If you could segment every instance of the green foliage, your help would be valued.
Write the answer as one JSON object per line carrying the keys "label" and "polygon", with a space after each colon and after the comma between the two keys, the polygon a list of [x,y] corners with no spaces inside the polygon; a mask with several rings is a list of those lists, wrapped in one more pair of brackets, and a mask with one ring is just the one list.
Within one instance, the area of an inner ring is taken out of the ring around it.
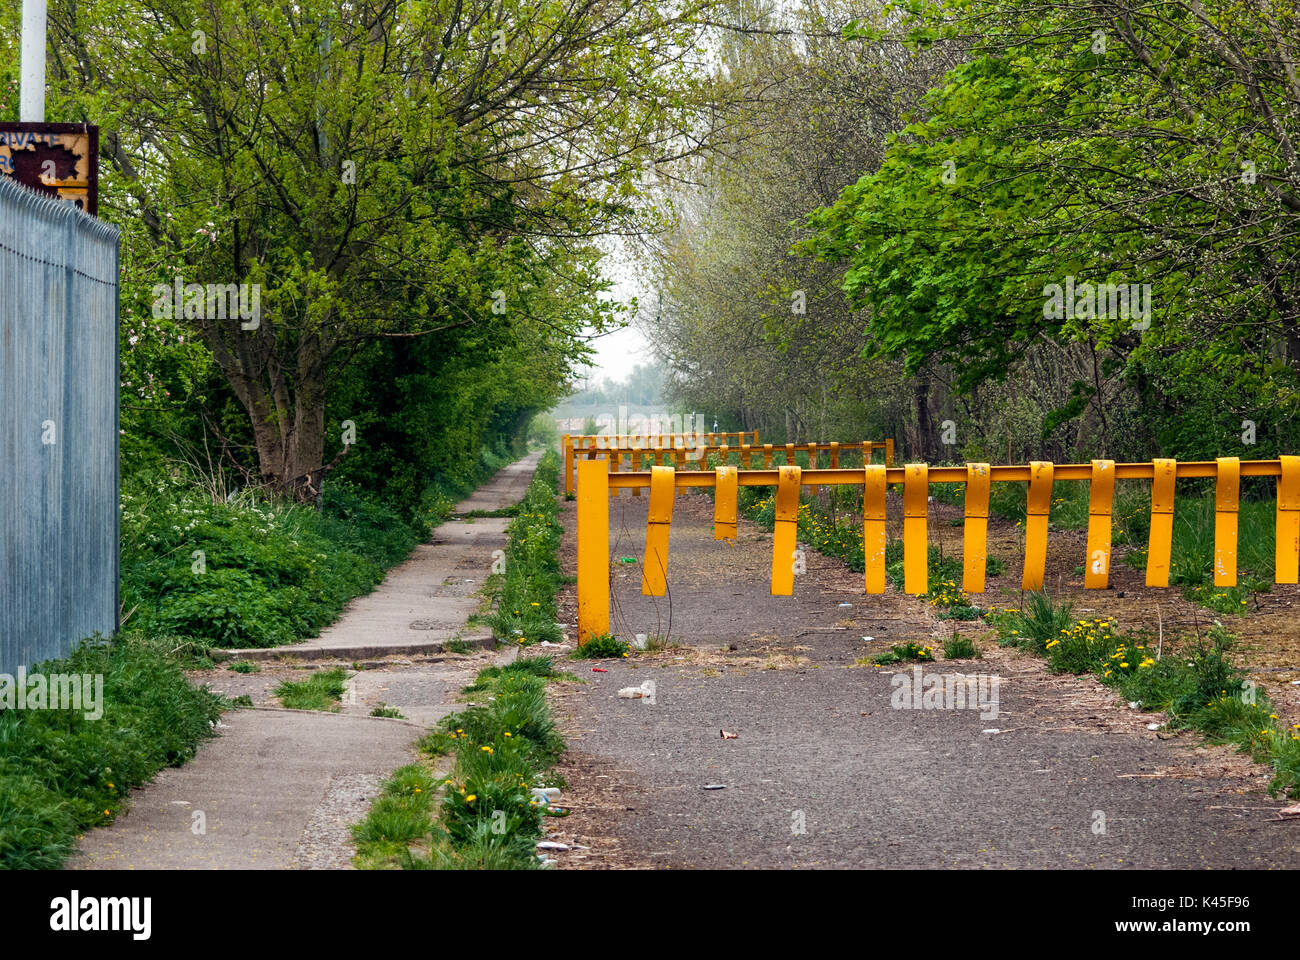
{"label": "green foliage", "polygon": [[341,696],[344,692],[348,673],[343,667],[338,667],[327,670],[318,671],[304,681],[282,681],[273,693],[286,708],[325,711],[337,711]]}
{"label": "green foliage", "polygon": [[[564,749],[545,697],[546,678],[554,675],[551,659],[538,657],[482,670],[468,691],[493,691],[489,706],[475,706],[443,718],[435,730],[421,741],[421,748],[432,755],[455,753],[451,771],[445,781],[436,823],[426,817],[428,798],[420,798],[418,810],[395,812],[376,804],[366,821],[353,830],[368,844],[359,848],[359,861],[366,866],[398,865],[406,869],[530,869],[538,866],[533,842],[541,835],[544,806],[536,801],[531,791],[545,782],[544,774]],[[409,843],[418,837],[428,837],[427,852],[412,852]]]}
{"label": "green foliage", "polygon": [[[1260,229],[1294,219],[1296,178],[1285,133],[1265,121],[1291,81],[1268,64],[1279,27],[1271,12],[1208,2],[1206,15],[1166,15],[1154,8],[1124,16],[1121,30],[1100,7],[1077,13],[1046,3],[952,0],[884,15],[865,29],[928,44],[940,37],[962,37],[963,61],[932,86],[921,108],[892,130],[883,159],[807,220],[813,235],[799,250],[845,269],[842,288],[865,319],[868,354],[904,359],[910,374],[947,363],[966,393],[1030,372],[1024,391],[1051,391],[1053,378],[1070,387],[1034,426],[1046,435],[1075,420],[1077,446],[1101,443],[1145,457],[1155,453],[1202,460],[1240,448],[1244,419],[1263,425],[1252,456],[1272,457],[1300,442],[1296,355],[1274,347],[1273,328],[1293,329],[1292,289],[1278,298],[1257,296],[1287,270],[1297,248],[1290,228]],[[1151,283],[1153,304],[1147,327],[1133,327],[1133,317],[1082,308],[1073,317],[1052,308],[1050,289],[1070,277],[1075,284]],[[1043,340],[1062,350],[1055,374],[1034,355]],[[1287,170],[1276,183],[1252,172]],[[1188,183],[1220,185],[1187,194]],[[1110,40],[1101,54],[1095,48],[1098,35]]]}
{"label": "green foliage", "polygon": [[[407,516],[426,521],[442,504],[426,491],[455,488],[486,446],[496,457],[515,453],[530,417],[566,394],[572,365],[589,357],[588,332],[609,330],[632,305],[609,299],[596,237],[656,228],[662,201],[643,184],[645,162],[662,156],[661,140],[695,128],[709,106],[708,78],[679,60],[705,32],[701,9],[645,4],[614,12],[600,6],[394,4],[368,9],[327,0],[251,7],[236,0],[92,0],[51,6],[51,56],[83,68],[50,73],[50,119],[96,120],[110,149],[101,158],[101,213],[123,225],[123,293],[125,436],[132,460],[156,469],[183,449],[207,464],[268,480],[281,492],[310,501],[318,472],[342,450],[342,422],[355,425],[355,442],[334,471]],[[154,323],[152,286],[182,280],[260,285],[262,323],[251,336],[238,317],[188,317],[179,323]],[[0,112],[10,112],[12,66],[0,72]]]}
{"label": "green foliage", "polygon": [[1069,603],[1056,604],[1046,592],[1030,592],[1022,609],[995,611],[989,616],[998,629],[999,642],[1004,645],[1017,646],[1040,655],[1045,655],[1048,643],[1059,638],[1071,624],[1071,607]]}
{"label": "green foliage", "polygon": [[122,494],[122,592],[124,609],[134,611],[130,623],[144,632],[193,638],[224,647],[267,647],[311,636],[334,620],[348,600],[375,587],[387,568],[407,555],[416,542],[416,532],[395,513],[346,487],[328,488],[321,510],[264,500],[245,492],[219,503],[179,478],[159,479],[150,483],[132,482]]}
{"label": "green foliage", "polygon": [[352,834],[357,843],[357,859],[360,864],[374,868],[383,866],[388,861],[406,852],[410,843],[428,835],[433,828],[433,805],[437,790],[430,772],[420,764],[412,764],[398,769],[382,784],[380,797],[373,803],[366,819],[352,827]]}
{"label": "green foliage", "polygon": [[878,665],[888,665],[903,662],[934,662],[933,649],[927,645],[921,645],[912,640],[902,644],[893,644],[888,652],[875,656],[873,662]]}
{"label": "green foliage", "polygon": [[1107,618],[1078,621],[1070,627],[1063,627],[1058,635],[1044,643],[1044,651],[1053,672],[1077,674],[1096,670],[1099,664],[1117,671],[1135,669],[1142,665],[1150,665],[1141,646],[1129,651],[1127,644],[1118,642],[1113,622]]}
{"label": "green foliage", "polygon": [[957,660],[981,658],[981,653],[971,638],[955,634],[943,644],[945,660]]}
{"label": "green foliage", "polygon": [[630,648],[627,643],[619,640],[611,634],[607,633],[591,637],[571,654],[572,658],[587,659],[602,659],[622,657],[628,656]]}
{"label": "green foliage", "polygon": [[33,666],[30,672],[91,674],[103,676],[103,716],[87,720],[83,711],[0,710],[0,869],[56,869],[72,851],[77,834],[113,821],[131,788],[147,784],[161,767],[179,765],[191,758],[222,712],[221,699],[207,691],[194,688],[186,680],[181,664],[169,654],[174,643],[129,634],[112,641],[87,641],[66,659]]}
{"label": "green foliage", "polygon": [[474,684],[464,688],[462,692],[471,693],[494,688],[500,678],[515,675],[529,675],[546,679],[554,679],[564,675],[555,670],[553,658],[542,656],[536,657],[520,657],[502,666],[490,666],[480,671]]}
{"label": "green foliage", "polygon": [[508,528],[503,573],[494,574],[487,587],[495,608],[486,619],[498,641],[527,646],[544,641],[562,643],[563,633],[556,621],[555,597],[563,584],[557,553],[563,530],[558,518],[559,508],[555,493],[560,457],[553,451],[547,451],[540,460],[536,476],[518,507]]}
{"label": "green foliage", "polygon": [[1148,637],[1123,635],[1112,618],[1084,620],[1069,624],[1069,605],[1055,605],[1046,594],[1033,594],[1025,611],[1004,611],[996,615],[1001,639],[1045,656],[1052,671],[1076,674],[1091,673],[1142,709],[1166,711],[1171,726],[1197,729],[1215,742],[1233,743],[1256,760],[1274,765],[1270,791],[1300,797],[1300,726],[1282,730],[1266,696],[1233,665],[1229,656],[1235,638],[1216,622],[1204,637],[1198,636],[1162,647]]}

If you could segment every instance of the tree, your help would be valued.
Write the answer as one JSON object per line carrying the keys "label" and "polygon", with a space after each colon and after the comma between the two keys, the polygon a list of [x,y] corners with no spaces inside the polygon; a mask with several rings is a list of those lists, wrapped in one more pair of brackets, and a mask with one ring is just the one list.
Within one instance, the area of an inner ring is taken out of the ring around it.
{"label": "tree", "polygon": [[696,165],[696,187],[676,190],[678,219],[651,252],[663,306],[643,321],[669,369],[672,392],[687,406],[728,410],[737,425],[791,440],[860,439],[896,433],[910,418],[913,388],[900,382],[897,362],[863,359],[865,317],[847,306],[840,288],[845,268],[792,255],[791,244],[810,235],[803,222],[809,208],[832,202],[842,187],[882,161],[886,135],[952,59],[951,51],[910,52],[899,47],[868,48],[839,34],[856,5],[824,0],[790,11],[766,3],[737,3],[728,9],[716,98],[732,104],[718,148]]}
{"label": "tree", "polygon": [[[843,288],[868,315],[873,348],[879,355],[906,356],[910,370],[938,360],[962,365],[961,388],[1009,375],[1032,346],[1045,340],[1081,343],[1098,355],[1095,374],[1061,411],[1066,417],[1101,415],[1102,398],[1127,384],[1147,408],[1151,430],[1183,450],[1215,448],[1210,432],[1190,442],[1182,415],[1201,417],[1204,405],[1188,401],[1229,384],[1230,409],[1269,408],[1277,434],[1295,422],[1300,351],[1294,263],[1300,176],[1294,149],[1300,92],[1293,66],[1298,33],[1295,9],[1269,0],[1244,5],[1190,0],[1144,5],[1119,2],[955,2],[917,6],[890,25],[860,25],[854,32],[870,45],[888,38],[924,45],[944,38],[971,37],[973,58],[950,72],[923,103],[923,116],[894,137],[884,164],[810,219],[817,236],[802,250],[848,267]],[[1154,303],[1148,319],[1108,310],[1054,311],[1048,290],[1067,283],[1151,284]]]}
{"label": "tree", "polygon": [[540,7],[519,2],[244,3],[239,0],[66,0],[51,5],[53,109],[100,124],[103,161],[110,170],[103,207],[110,218],[142,221],[159,256],[155,281],[257,285],[261,293],[259,318],[188,313],[250,421],[258,473],[277,490],[302,498],[315,497],[325,472],[327,396],[339,371],[375,341],[429,338],[467,352],[504,342],[537,349],[546,362],[529,367],[540,404],[567,379],[567,363],[585,356],[580,331],[605,328],[613,311],[600,301],[593,236],[644,229],[657,215],[638,185],[648,160],[668,161],[707,134],[689,59],[707,0],[670,11],[625,0],[587,0]]}

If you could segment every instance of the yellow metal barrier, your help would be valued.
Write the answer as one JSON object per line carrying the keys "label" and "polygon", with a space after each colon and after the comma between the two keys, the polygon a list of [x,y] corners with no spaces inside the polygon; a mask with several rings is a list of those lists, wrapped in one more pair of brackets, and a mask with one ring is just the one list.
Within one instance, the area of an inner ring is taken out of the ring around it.
{"label": "yellow metal barrier", "polygon": [[1085,589],[1104,589],[1108,586],[1111,549],[1111,537],[1113,502],[1115,480],[1113,460],[1093,460],[1089,491],[1089,521],[1087,537],[1087,556],[1085,562]]}
{"label": "yellow metal barrier", "polygon": [[669,536],[675,491],[674,469],[662,466],[654,466],[651,471],[651,476],[646,541],[646,550],[643,565],[642,594],[650,596],[664,596],[666,591]]}
{"label": "yellow metal barrier", "polygon": [[1146,573],[1146,585],[1156,587],[1168,587],[1171,557],[1175,484],[1177,469],[1176,460],[1159,458],[1153,461],[1153,480],[1151,498],[1151,516]]}
{"label": "yellow metal barrier", "polygon": [[1300,578],[1300,456],[1281,456],[1281,468],[1277,488],[1277,511],[1275,557],[1275,570],[1277,583],[1296,583]]}
{"label": "yellow metal barrier", "polygon": [[[770,443],[757,448],[758,432],[746,433],[679,434],[641,437],[629,436],[562,436],[565,494],[574,493],[573,464],[584,456],[588,459],[606,458],[612,472],[619,472],[626,457],[634,470],[644,469],[645,458],[649,457],[653,466],[669,458],[678,469],[686,469],[692,461],[700,469],[707,469],[708,456],[715,455],[725,464],[735,450],[731,444],[731,438],[738,437],[741,469],[752,468],[754,456],[761,450],[764,469],[773,467],[773,447]],[[797,453],[804,452],[809,455],[809,467],[816,468],[821,451],[828,449],[831,469],[839,468],[839,453],[848,451],[861,452],[868,460],[878,451],[883,451],[886,465],[893,466],[893,439],[882,441],[820,444],[815,442],[784,445],[788,463],[792,464]],[[639,496],[639,488],[633,488],[632,496]]]}
{"label": "yellow metal barrier", "polygon": [[928,503],[928,466],[924,464],[910,464],[905,467],[904,494],[904,568],[905,592],[921,594],[927,591],[928,544],[927,533]]}
{"label": "yellow metal barrier", "polygon": [[1237,582],[1237,568],[1238,508],[1240,479],[1240,461],[1236,458],[1217,458],[1217,465],[1214,580],[1215,586],[1235,586]]}
{"label": "yellow metal barrier", "polygon": [[775,510],[771,587],[771,595],[792,595],[794,570],[796,559],[797,525],[801,475],[801,468],[797,466],[783,466],[779,468]]}
{"label": "yellow metal barrier", "polygon": [[963,557],[963,582],[968,592],[984,592],[987,554],[987,536],[991,482],[990,466],[986,463],[967,464]]}
{"label": "yellow metal barrier", "polygon": [[714,509],[714,539],[734,540],[738,532],[738,477],[737,468],[733,466],[721,466],[716,468],[716,479]]}
{"label": "yellow metal barrier", "polygon": [[578,605],[578,644],[586,643],[592,636],[607,633],[609,629],[610,596],[609,581],[609,515],[608,494],[609,474],[604,464],[597,461],[580,461],[577,465],[578,482],[576,536],[578,546],[577,579]]}
{"label": "yellow metal barrier", "polygon": [[1040,589],[1043,583],[1052,488],[1055,481],[1090,480],[1085,588],[1102,589],[1108,585],[1115,480],[1144,480],[1152,482],[1151,519],[1146,582],[1151,587],[1168,586],[1175,480],[1212,477],[1216,481],[1215,584],[1232,587],[1237,579],[1238,508],[1241,476],[1277,477],[1275,581],[1283,585],[1300,581],[1300,457],[1289,456],[1274,460],[1243,461],[1228,456],[1215,461],[1127,463],[1100,460],[1087,464],[1055,465],[1049,462],[1000,466],[977,463],[956,467],[866,465],[862,468],[802,469],[793,465],[761,470],[723,466],[711,471],[679,471],[658,465],[649,471],[610,473],[605,464],[595,460],[577,461],[579,643],[609,630],[609,495],[611,488],[651,488],[643,592],[658,596],[666,590],[668,539],[674,491],[679,487],[715,487],[715,538],[734,536],[739,486],[777,487],[771,582],[772,595],[793,594],[800,485],[859,485],[863,490],[864,591],[875,594],[885,592],[886,485],[903,483],[904,592],[921,595],[928,590],[928,484],[966,482],[963,587],[968,594],[984,592],[990,485],[999,482],[1028,482],[1024,589]]}
{"label": "yellow metal barrier", "polygon": [[885,554],[887,543],[886,521],[887,467],[878,465],[866,465],[864,469],[864,531],[865,591],[869,594],[884,594],[886,585],[885,568]]}

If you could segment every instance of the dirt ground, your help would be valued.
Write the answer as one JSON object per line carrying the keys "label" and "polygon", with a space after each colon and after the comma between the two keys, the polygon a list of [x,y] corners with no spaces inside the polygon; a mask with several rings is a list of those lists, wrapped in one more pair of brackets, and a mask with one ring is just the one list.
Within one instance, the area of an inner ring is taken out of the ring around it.
{"label": "dirt ground", "polygon": [[[559,855],[560,868],[953,867],[1028,868],[1293,868],[1300,864],[1300,821],[1277,818],[1282,802],[1266,796],[1269,771],[1228,748],[1204,746],[1199,735],[1147,729],[1163,717],[1130,709],[1092,678],[1050,675],[1039,659],[997,647],[983,623],[939,622],[926,602],[894,592],[867,597],[858,574],[810,549],[793,597],[770,596],[771,534],[743,520],[734,544],[712,540],[712,498],[680,492],[675,503],[668,568],[669,597],[648,599],[639,593],[647,498],[611,500],[611,558],[636,557],[637,564],[613,564],[613,633],[668,638],[667,648],[618,661],[566,662],[581,682],[553,686],[569,749],[560,771],[568,782],[564,802],[574,810],[551,837],[584,846]],[[1142,574],[1115,559],[1110,591],[1085,591],[1074,572],[1084,553],[1084,532],[1051,532],[1046,583],[1074,603],[1075,616],[1116,616],[1122,629],[1204,630],[1216,615],[1182,599],[1177,589],[1147,589]],[[1243,637],[1243,659],[1293,723],[1298,720],[1296,587],[1275,587],[1246,615],[1225,624]],[[893,709],[890,698],[913,665],[876,668],[866,658],[908,639],[934,646],[940,660],[923,671],[998,679],[997,716],[975,709]],[[990,523],[990,553],[1007,562],[1006,573],[990,579],[980,605],[1019,605],[1022,535],[1012,522]],[[932,503],[929,539],[960,556],[959,508]],[[956,628],[976,639],[984,658],[944,663],[941,644]],[[563,563],[575,571],[574,504],[566,503]],[[617,690],[654,680],[653,698],[620,699]],[[571,586],[561,605],[561,618],[574,624],[577,599]]]}

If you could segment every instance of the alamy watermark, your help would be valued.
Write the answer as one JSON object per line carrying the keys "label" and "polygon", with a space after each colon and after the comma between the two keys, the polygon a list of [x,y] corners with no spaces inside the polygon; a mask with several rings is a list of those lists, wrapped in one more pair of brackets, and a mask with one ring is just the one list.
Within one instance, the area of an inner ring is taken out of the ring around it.
{"label": "alamy watermark", "polygon": [[896,673],[891,678],[892,691],[890,701],[892,709],[941,709],[952,710],[961,709],[980,710],[980,719],[991,720],[999,717],[999,676],[979,675],[924,673],[922,667],[916,665],[910,673]]}
{"label": "alamy watermark", "polygon": [[1054,283],[1047,284],[1043,289],[1044,302],[1043,315],[1045,319],[1117,319],[1132,320],[1132,329],[1143,330],[1149,329],[1152,304],[1152,284],[1075,283],[1074,276],[1066,276],[1064,286]]}
{"label": "alamy watermark", "polygon": [[261,284],[215,284],[183,283],[181,276],[177,274],[173,284],[155,284],[151,291],[153,298],[152,311],[154,319],[239,319],[243,330],[256,330],[260,325]]}
{"label": "alamy watermark", "polygon": [[36,673],[28,674],[25,667],[19,667],[16,676],[0,672],[0,710],[66,710],[83,712],[86,720],[99,720],[103,714],[103,674],[46,674]]}
{"label": "alamy watermark", "polygon": [[620,406],[617,415],[603,414],[595,418],[598,431],[595,441],[596,449],[610,448],[617,445],[636,450],[658,450],[660,442],[664,450],[684,449],[686,459],[692,461],[702,459],[709,450],[705,417],[698,413],[687,415],[629,415],[627,406]]}

